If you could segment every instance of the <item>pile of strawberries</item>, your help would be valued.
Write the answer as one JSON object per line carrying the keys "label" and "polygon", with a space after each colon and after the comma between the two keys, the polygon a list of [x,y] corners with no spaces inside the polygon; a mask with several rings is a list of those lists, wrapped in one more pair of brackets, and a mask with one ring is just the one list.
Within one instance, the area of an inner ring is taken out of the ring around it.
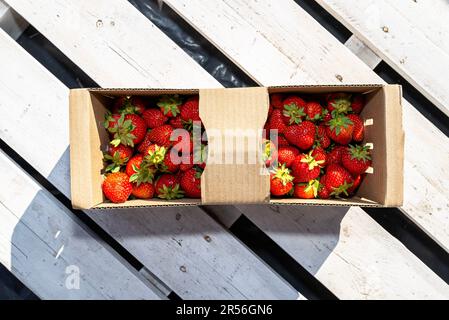
{"label": "pile of strawberries", "polygon": [[[284,96],[280,94],[271,94],[269,116],[265,127],[267,135],[265,154],[266,165],[271,166],[272,172],[270,176],[271,188],[271,195],[279,197],[292,197],[305,199],[339,197],[348,197],[354,194],[364,178],[365,172],[371,165],[371,156],[369,148],[362,144],[364,137],[364,124],[359,115],[365,104],[364,97],[360,94],[333,93],[319,96],[310,96],[306,100],[296,95]],[[277,146],[274,142],[275,138],[269,136],[270,130],[277,130]]]}
{"label": "pile of strawberries", "polygon": [[[155,97],[121,97],[117,98],[105,116],[104,125],[110,136],[110,142],[104,155],[105,167],[105,177],[102,187],[103,192],[107,199],[115,203],[121,203],[133,198],[144,199],[150,199],[154,197],[170,200],[184,197],[195,198],[201,198],[201,175],[205,165],[204,161],[194,161],[192,130],[194,124],[200,123],[199,112],[199,96],[182,97],[178,95],[163,95]],[[172,141],[171,137],[174,129],[184,129],[184,135],[179,137],[176,141]],[[199,152],[199,158],[204,159],[206,145],[202,145]]]}

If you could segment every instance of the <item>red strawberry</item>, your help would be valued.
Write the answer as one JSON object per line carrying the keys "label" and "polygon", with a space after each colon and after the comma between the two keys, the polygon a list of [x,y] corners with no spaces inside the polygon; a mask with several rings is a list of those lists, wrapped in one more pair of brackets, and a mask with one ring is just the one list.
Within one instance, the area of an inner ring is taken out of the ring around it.
{"label": "red strawberry", "polygon": [[182,106],[181,110],[180,115],[183,120],[187,122],[200,121],[199,112],[199,99],[196,95],[195,97],[188,98]]}
{"label": "red strawberry", "polygon": [[151,164],[144,160],[144,155],[138,154],[129,160],[126,167],[126,173],[129,177],[129,181],[140,185],[141,183],[152,182],[154,177],[155,169]]}
{"label": "red strawberry", "polygon": [[351,114],[347,115],[347,116],[353,124],[353,128],[352,139],[357,142],[359,142],[363,141],[364,137],[364,125],[363,121],[358,115],[354,114]]}
{"label": "red strawberry", "polygon": [[290,174],[290,170],[283,165],[274,171],[270,176],[270,191],[272,195],[276,196],[280,196],[284,195],[288,193],[292,190],[293,186],[292,182],[293,178]]}
{"label": "red strawberry", "polygon": [[316,147],[312,150],[311,154],[315,159],[316,161],[320,161],[320,167],[325,167],[326,165],[327,155],[324,149],[320,147]]}
{"label": "red strawberry", "polygon": [[127,114],[132,114],[130,113],[138,114],[140,114],[139,115],[143,113],[145,109],[146,103],[144,99],[140,97],[119,97],[115,102],[113,107],[112,109],[114,113]]}
{"label": "red strawberry", "polygon": [[319,102],[311,101],[312,102],[307,102],[305,108],[306,119],[312,121],[317,121],[321,119],[323,111],[323,109]]}
{"label": "red strawberry", "polygon": [[313,199],[317,197],[319,186],[319,181],[315,179],[305,183],[296,184],[294,188],[294,194],[293,192],[294,197],[300,198],[303,199]]}
{"label": "red strawberry", "polygon": [[186,196],[192,198],[201,198],[201,172],[197,171],[197,170],[192,168],[184,172],[184,173],[181,177],[180,181],[180,185]]}
{"label": "red strawberry", "polygon": [[282,111],[279,109],[274,109],[270,117],[267,122],[267,130],[267,134],[270,135],[270,132],[268,130],[277,130],[279,134],[283,133],[287,127],[285,123],[283,118]]}
{"label": "red strawberry", "polygon": [[331,142],[330,138],[327,136],[326,132],[326,128],[324,125],[320,125],[316,127],[315,144],[325,149],[329,147]]}
{"label": "red strawberry", "polygon": [[354,194],[357,190],[363,180],[363,179],[365,176],[365,174],[363,174],[356,176],[354,179],[353,185],[347,190],[349,194]]}
{"label": "red strawberry", "polygon": [[[110,112],[106,112],[104,121],[103,126],[110,132],[118,126],[118,122],[121,117],[121,115],[117,113],[111,114]],[[124,116],[123,119],[124,121]]]}
{"label": "red strawberry", "polygon": [[263,143],[263,153],[262,157],[264,162],[265,162],[266,167],[270,167],[273,163],[275,161],[278,159],[278,154],[277,149],[274,143],[269,140],[265,140],[261,143]]}
{"label": "red strawberry", "polygon": [[326,175],[322,175],[320,179],[320,183],[318,193],[318,197],[321,199],[329,199],[331,194],[331,192],[326,188],[325,183]]}
{"label": "red strawberry", "polygon": [[290,146],[290,144],[287,139],[286,139],[284,135],[278,135],[278,147],[283,146]]}
{"label": "red strawberry", "polygon": [[341,161],[342,155],[346,148],[347,147],[343,146],[336,145],[331,151],[327,153],[327,157],[326,159],[327,165],[333,164],[337,164],[341,165],[342,162]]}
{"label": "red strawberry", "polygon": [[160,198],[168,200],[176,199],[184,197],[184,191],[180,190],[180,186],[177,178],[175,175],[166,173],[161,175],[156,181],[154,185],[156,194]]}
{"label": "red strawberry", "polygon": [[179,170],[182,171],[186,171],[192,168],[193,168],[194,164],[193,163],[193,154],[191,154],[187,157],[182,159],[182,162],[180,163]]}
{"label": "red strawberry", "polygon": [[326,171],[326,177],[324,183],[325,187],[331,192],[331,195],[339,196],[342,194],[348,196],[348,190],[353,184],[353,179],[350,173],[344,168],[339,165],[333,164],[327,166]]}
{"label": "red strawberry", "polygon": [[161,126],[167,122],[168,118],[163,114],[161,110],[153,108],[152,108],[145,110],[142,115],[142,116],[146,123],[148,128],[155,128]]}
{"label": "red strawberry", "polygon": [[180,97],[176,94],[174,95],[163,95],[157,103],[157,105],[161,110],[165,116],[170,117],[176,117],[180,112],[180,107],[182,103]]}
{"label": "red strawberry", "polygon": [[270,97],[270,106],[277,109],[283,109],[283,96],[280,94],[271,94]]}
{"label": "red strawberry", "polygon": [[303,150],[306,150],[312,147],[315,139],[315,130],[316,132],[315,126],[312,122],[308,121],[304,121],[301,123],[296,125],[292,125],[287,127],[284,132],[284,136],[291,144],[296,146]]}
{"label": "red strawberry", "polygon": [[150,139],[150,131],[148,131],[145,136],[142,142],[139,144],[137,148],[138,152],[139,152],[145,155],[148,154],[148,148],[153,144]]}
{"label": "red strawberry", "polygon": [[353,129],[354,129],[353,122],[346,116],[337,114],[335,117],[328,121],[326,129],[326,134],[334,141],[338,143],[343,145],[347,145],[352,139]]}
{"label": "red strawberry", "polygon": [[291,96],[283,100],[283,111],[284,121],[289,124],[298,124],[302,122],[306,115],[305,110],[306,104],[304,100],[296,96]]}
{"label": "red strawberry", "polygon": [[183,126],[183,121],[180,116],[180,115],[177,116],[173,118],[170,118],[169,123],[172,127],[177,129],[181,129],[185,126]]}
{"label": "red strawberry", "polygon": [[177,130],[179,131],[175,132],[180,134],[176,136],[178,137],[172,137],[176,140],[172,141],[173,146],[173,149],[179,152],[183,152],[185,154],[189,154],[193,152],[193,140],[191,134],[186,130],[181,130],[183,131]]}
{"label": "red strawberry", "polygon": [[153,197],[154,193],[154,188],[152,184],[150,183],[141,183],[140,185],[134,184],[133,185],[132,195],[136,197],[136,198],[145,199],[149,199]]}
{"label": "red strawberry", "polygon": [[371,157],[369,148],[366,146],[362,146],[358,145],[354,146],[351,145],[345,149],[345,150],[342,154],[342,163],[345,168],[354,176],[360,175],[366,171],[371,164]]}
{"label": "red strawberry", "polygon": [[272,105],[270,103],[268,111],[268,117],[270,117],[274,109]]}
{"label": "red strawberry", "polygon": [[155,165],[156,166],[163,163],[167,153],[167,148],[160,146],[156,144],[153,144],[148,147],[147,154],[143,155],[145,156],[144,160],[151,165]]}
{"label": "red strawberry", "polygon": [[289,168],[292,164],[294,160],[299,153],[298,149],[292,146],[280,146],[278,150],[278,163],[282,165],[282,164],[286,164],[284,165]]}
{"label": "red strawberry", "polygon": [[140,143],[144,138],[147,128],[145,121],[139,116],[135,114],[122,114],[118,120],[116,125],[111,125],[111,121],[109,121],[108,131],[113,135],[113,139],[110,143],[115,146],[118,146],[120,143],[132,147],[136,144]]}
{"label": "red strawberry", "polygon": [[320,172],[320,167],[323,163],[323,160],[317,160],[312,156],[311,153],[307,154],[301,154],[297,156],[294,160],[292,164],[292,173],[294,177],[294,183],[306,182],[315,179],[319,176]]}
{"label": "red strawberry", "polygon": [[351,106],[352,112],[354,112],[356,114],[360,114],[365,104],[365,99],[363,95],[361,94],[355,94],[352,100]]}
{"label": "red strawberry", "polygon": [[180,164],[174,162],[173,156],[170,148],[165,154],[165,158],[164,156],[163,162],[158,165],[158,167],[161,171],[162,172],[176,173],[178,170],[180,166]]}
{"label": "red strawberry", "polygon": [[105,160],[113,162],[107,166],[105,170],[107,172],[117,172],[119,171],[121,166],[125,164],[132,157],[133,153],[133,152],[132,148],[131,148],[121,144],[116,147],[109,145],[108,149],[108,153],[104,155]]}
{"label": "red strawberry", "polygon": [[132,185],[129,181],[129,178],[127,174],[122,172],[117,172],[115,173],[108,174],[103,182],[102,187],[103,192],[107,199],[115,203],[123,203],[128,199],[132,192]]}
{"label": "red strawberry", "polygon": [[350,95],[343,93],[332,93],[327,96],[327,108],[329,112],[333,112],[334,111],[338,114],[345,114],[351,111],[351,102]]}
{"label": "red strawberry", "polygon": [[168,148],[172,144],[170,140],[171,135],[173,131],[173,130],[172,126],[168,125],[162,125],[162,126],[155,128],[150,131],[149,136],[150,141],[161,146],[167,147]]}

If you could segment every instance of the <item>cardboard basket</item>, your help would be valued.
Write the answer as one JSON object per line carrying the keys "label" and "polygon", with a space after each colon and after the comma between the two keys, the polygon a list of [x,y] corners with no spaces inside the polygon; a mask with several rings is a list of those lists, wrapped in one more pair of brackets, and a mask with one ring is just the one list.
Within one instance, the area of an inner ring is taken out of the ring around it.
{"label": "cardboard basket", "polygon": [[[70,140],[71,192],[73,208],[85,209],[157,206],[258,203],[296,205],[319,205],[384,207],[401,206],[403,201],[403,159],[404,137],[402,125],[401,87],[397,85],[309,85],[303,86],[263,87],[224,89],[74,89],[70,90]],[[235,157],[243,152],[243,156],[249,152],[251,147],[228,149],[214,149],[214,137],[224,140],[229,131],[240,132],[262,130],[267,117],[270,93],[320,94],[334,92],[363,93],[366,98],[366,104],[361,114],[365,124],[365,138],[363,143],[368,144],[372,147],[372,166],[355,196],[347,199],[320,199],[270,198],[269,175],[261,174],[264,163],[239,163],[223,164],[207,163],[201,179],[201,199],[163,200],[159,199],[141,200],[132,200],[119,204],[106,202],[102,192],[103,153],[109,141],[108,134],[102,124],[107,107],[115,97],[124,95],[143,96],[153,96],[163,94],[200,95],[199,109],[201,118],[206,130],[213,128],[215,135],[209,138],[208,156],[221,157]]]}

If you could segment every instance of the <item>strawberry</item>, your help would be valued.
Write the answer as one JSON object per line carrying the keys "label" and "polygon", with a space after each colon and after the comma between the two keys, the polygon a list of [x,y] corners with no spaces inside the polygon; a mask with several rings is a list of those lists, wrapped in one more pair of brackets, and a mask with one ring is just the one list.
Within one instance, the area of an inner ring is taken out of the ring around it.
{"label": "strawberry", "polygon": [[129,181],[140,185],[141,183],[152,182],[154,177],[155,169],[151,164],[146,161],[143,155],[138,154],[131,158],[128,162],[126,168],[126,172],[129,177]]}
{"label": "strawberry", "polygon": [[359,142],[363,141],[364,137],[364,125],[363,121],[358,115],[354,114],[351,114],[347,115],[347,116],[353,124],[353,128],[352,139],[357,142]]}
{"label": "strawberry", "polygon": [[305,110],[306,104],[304,100],[296,96],[291,96],[283,100],[283,114],[285,122],[289,124],[298,124],[302,122],[306,115]]}
{"label": "strawberry", "polygon": [[324,176],[321,176],[319,185],[318,196],[321,199],[329,199],[330,197],[331,192],[326,188],[325,183],[326,175],[322,175]]}
{"label": "strawberry", "polygon": [[197,95],[186,100],[184,104],[182,106],[180,113],[181,118],[186,122],[200,121],[199,112],[199,99]]}
{"label": "strawberry", "polygon": [[180,107],[182,103],[180,97],[176,94],[174,95],[165,95],[161,96],[161,97],[157,103],[157,105],[161,110],[165,116],[170,117],[176,117],[180,112]]}
{"label": "strawberry", "polygon": [[136,197],[136,198],[145,199],[149,199],[153,197],[154,193],[154,188],[152,184],[150,183],[141,183],[140,185],[134,184],[133,183],[132,195]]}
{"label": "strawberry", "polygon": [[146,103],[143,98],[139,97],[119,97],[115,102],[113,107],[112,110],[114,113],[127,114],[132,114],[132,113],[140,115],[144,112]]}
{"label": "strawberry", "polygon": [[296,147],[290,146],[280,146],[278,150],[278,163],[282,165],[284,163],[286,167],[290,168],[294,160],[299,153],[299,151]]}
{"label": "strawberry", "polygon": [[108,151],[109,152],[104,155],[105,160],[107,161],[108,160],[113,162],[107,166],[105,170],[107,172],[117,172],[119,171],[121,166],[125,164],[132,157],[133,153],[133,152],[132,148],[120,144],[116,147],[115,147],[111,145],[108,146]]}
{"label": "strawberry", "polygon": [[317,160],[310,154],[313,152],[309,152],[309,154],[301,154],[297,156],[294,160],[292,164],[292,173],[294,177],[294,183],[306,182],[315,179],[319,176],[320,172],[320,167],[323,163],[323,160]]}
{"label": "strawberry", "polygon": [[363,180],[365,176],[365,174],[360,174],[362,175],[357,175],[354,179],[353,185],[347,190],[349,194],[355,194],[355,193]]}
{"label": "strawberry", "polygon": [[360,114],[365,104],[365,99],[363,95],[361,94],[357,94],[355,95],[354,95],[352,100],[351,105],[352,112],[356,114]]}
{"label": "strawberry", "polygon": [[353,123],[347,116],[336,114],[332,119],[327,122],[326,133],[332,140],[338,143],[343,145],[347,145],[352,139],[353,130],[354,128]]}
{"label": "strawberry", "polygon": [[320,167],[325,167],[326,165],[327,155],[325,151],[322,147],[316,147],[312,150],[311,154],[315,159],[316,161],[320,161]]}
{"label": "strawberry", "polygon": [[288,193],[292,190],[293,186],[293,178],[290,174],[290,170],[283,165],[278,168],[272,173],[270,175],[270,191],[272,195],[276,196],[280,196],[284,195]]}
{"label": "strawberry", "polygon": [[339,165],[333,164],[327,166],[326,171],[326,177],[324,183],[325,187],[331,192],[331,195],[339,196],[342,194],[348,196],[348,190],[353,184],[353,179],[350,173],[344,168]]}
{"label": "strawberry", "polygon": [[177,151],[178,152],[183,152],[184,154],[188,154],[193,152],[193,140],[191,134],[186,130],[181,130],[183,131],[179,131],[175,132],[180,134],[175,138],[173,139],[176,139],[172,141],[173,147],[173,149]]}
{"label": "strawberry", "polygon": [[[113,129],[117,128],[119,119],[121,118],[121,115],[117,113],[115,113],[111,114],[108,110],[105,115],[105,119],[103,125],[110,133]],[[124,121],[124,116],[123,119]]]}
{"label": "strawberry", "polygon": [[323,109],[319,102],[312,101],[306,103],[305,108],[306,119],[312,121],[317,121],[321,119],[323,113]]}
{"label": "strawberry", "polygon": [[312,147],[315,139],[315,130],[316,132],[315,126],[312,122],[308,121],[304,121],[299,124],[289,126],[285,129],[284,134],[285,138],[287,139],[289,143],[298,147],[303,150],[306,150]]}
{"label": "strawberry", "polygon": [[329,137],[327,136],[326,131],[326,127],[323,125],[318,125],[316,128],[315,141],[315,145],[323,148],[324,149],[328,148],[330,145],[331,141]]}
{"label": "strawberry", "polygon": [[268,131],[271,130],[277,130],[278,134],[280,134],[284,132],[287,126],[286,125],[283,118],[282,111],[279,109],[274,109],[272,113],[267,122],[267,133],[268,135],[272,134]]}
{"label": "strawberry", "polygon": [[164,124],[168,121],[168,117],[167,117],[163,114],[161,110],[153,108],[148,108],[150,109],[146,109],[143,113],[142,116],[146,123],[148,128],[155,128],[163,125]]}
{"label": "strawberry", "polygon": [[142,142],[138,145],[137,150],[139,152],[145,155],[148,154],[148,148],[153,144],[150,139],[150,131],[147,131],[147,132]]}
{"label": "strawberry", "polygon": [[184,191],[180,190],[180,186],[178,180],[176,176],[172,174],[165,173],[160,176],[156,181],[154,185],[155,191],[158,197],[164,199],[169,200],[181,198],[184,196]]}
{"label": "strawberry", "polygon": [[313,199],[317,197],[319,186],[319,181],[315,179],[310,181],[306,183],[295,184],[294,191],[293,193],[294,197],[304,199]]}
{"label": "strawberry", "polygon": [[108,131],[112,134],[114,139],[110,142],[113,146],[118,146],[120,143],[129,146],[134,147],[134,145],[140,143],[144,138],[146,133],[147,127],[145,121],[139,116],[135,114],[122,114],[118,120],[116,125],[111,126],[111,122],[109,121]]}
{"label": "strawberry", "polygon": [[342,154],[342,163],[345,168],[354,176],[360,175],[366,171],[371,164],[371,157],[369,148],[366,146],[354,145],[349,145]]}
{"label": "strawberry", "polygon": [[283,98],[282,94],[271,94],[270,97],[270,106],[271,106],[276,109],[283,109]]}
{"label": "strawberry", "polygon": [[108,174],[103,182],[102,187],[103,192],[107,199],[115,203],[123,203],[128,199],[131,194],[133,189],[132,185],[129,181],[129,178],[127,174],[122,172],[117,172]]}
{"label": "strawberry", "polygon": [[346,148],[347,147],[343,146],[336,145],[331,151],[327,153],[327,155],[326,159],[327,165],[333,164],[337,164],[341,165],[342,161],[341,163],[342,154],[345,150]]}
{"label": "strawberry", "polygon": [[182,120],[180,115],[177,116],[173,118],[170,118],[169,123],[172,127],[176,129],[180,129],[184,128],[183,124],[183,120]]}
{"label": "strawberry", "polygon": [[275,145],[272,141],[268,140],[265,140],[261,143],[263,143],[263,153],[262,157],[264,162],[265,162],[266,167],[270,167],[274,162],[278,160],[278,154],[277,149]]}
{"label": "strawberry", "polygon": [[180,166],[180,164],[176,164],[174,163],[172,158],[171,149],[165,153],[165,156],[162,162],[158,165],[158,169],[162,172],[174,173],[177,172]]}
{"label": "strawberry", "polygon": [[193,154],[191,154],[187,157],[182,159],[182,162],[180,163],[179,170],[184,172],[185,171],[189,170],[189,169],[193,168],[194,164],[193,163]]}
{"label": "strawberry", "polygon": [[180,185],[186,196],[192,198],[201,198],[201,172],[197,171],[197,170],[193,168],[184,172],[184,173],[181,177],[180,181]]}
{"label": "strawberry", "polygon": [[350,95],[343,93],[334,93],[327,95],[326,99],[327,101],[327,110],[330,112],[334,112],[338,114],[347,114],[350,110],[351,112],[351,102]]}
{"label": "strawberry", "polygon": [[287,139],[286,139],[284,135],[278,135],[277,140],[278,138],[278,147],[283,146],[290,146],[290,144]]}
{"label": "strawberry", "polygon": [[145,156],[145,161],[149,163],[151,165],[155,165],[155,166],[163,163],[167,153],[167,148],[163,147],[160,146],[156,144],[152,144],[152,145],[148,147],[147,153]]}
{"label": "strawberry", "polygon": [[173,131],[173,128],[169,125],[166,124],[159,127],[154,128],[150,131],[149,136],[150,141],[161,146],[163,146],[167,148],[170,147],[171,143],[170,139]]}

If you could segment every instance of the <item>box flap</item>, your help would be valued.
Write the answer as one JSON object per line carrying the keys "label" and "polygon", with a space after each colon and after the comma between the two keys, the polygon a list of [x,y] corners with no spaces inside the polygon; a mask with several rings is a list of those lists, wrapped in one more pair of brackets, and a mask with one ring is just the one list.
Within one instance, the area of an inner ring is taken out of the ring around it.
{"label": "box flap", "polygon": [[240,203],[257,203],[268,202],[270,197],[269,177],[266,173],[260,157],[260,152],[257,141],[261,138],[268,111],[269,101],[267,88],[257,87],[255,88],[216,89],[200,89],[200,97],[199,112],[208,136],[208,154],[207,165],[203,173],[201,181],[202,203],[207,204]]}

